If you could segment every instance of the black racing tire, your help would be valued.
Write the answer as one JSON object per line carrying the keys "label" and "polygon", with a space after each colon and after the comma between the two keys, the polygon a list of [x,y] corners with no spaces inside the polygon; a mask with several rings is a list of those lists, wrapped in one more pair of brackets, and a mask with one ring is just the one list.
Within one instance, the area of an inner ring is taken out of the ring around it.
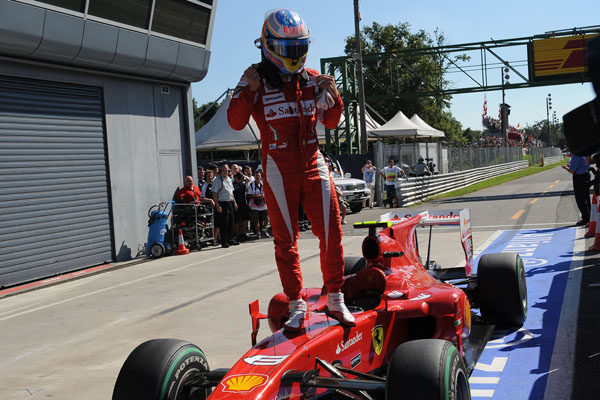
{"label": "black racing tire", "polygon": [[361,211],[363,207],[362,203],[350,203],[350,208],[353,213],[357,213]]}
{"label": "black racing tire", "polygon": [[366,261],[364,257],[356,256],[349,256],[344,258],[344,276],[355,274],[366,267]]}
{"label": "black racing tire", "polygon": [[155,339],[143,343],[134,349],[125,362],[119,373],[115,384],[112,400],[205,400],[210,393],[209,389],[194,387],[192,383],[197,382],[200,374],[209,371],[209,367],[206,357],[200,348],[188,342],[174,339]]}
{"label": "black racing tire", "polygon": [[164,245],[163,244],[159,242],[154,242],[156,243],[153,243],[150,249],[150,255],[154,258],[160,258],[165,255],[166,250]]}
{"label": "black racing tire", "polygon": [[398,400],[402,399],[421,400],[443,399],[458,400],[471,400],[468,378],[468,372],[464,362],[455,346],[446,340],[434,339],[421,339],[406,342],[397,347],[393,354],[387,371],[386,384],[386,400]]}
{"label": "black racing tire", "polygon": [[522,258],[516,253],[492,253],[481,256],[477,270],[477,297],[482,317],[488,321],[502,326],[521,327],[527,316],[527,310],[528,304],[525,271]]}

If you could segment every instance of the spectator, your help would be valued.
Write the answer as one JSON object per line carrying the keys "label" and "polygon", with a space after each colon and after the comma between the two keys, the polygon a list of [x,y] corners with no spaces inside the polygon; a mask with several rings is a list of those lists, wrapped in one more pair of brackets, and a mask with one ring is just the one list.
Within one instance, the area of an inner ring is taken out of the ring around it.
{"label": "spectator", "polygon": [[377,168],[372,164],[371,160],[367,160],[365,165],[363,166],[361,170],[363,174],[363,179],[371,191],[370,194],[370,198],[369,202],[370,208],[373,208],[374,203],[375,185],[375,180]]}
{"label": "spectator", "polygon": [[239,172],[234,175],[233,188],[234,199],[238,207],[234,214],[234,233],[238,241],[245,241],[248,239],[246,234],[248,225],[249,215],[249,209],[248,202],[246,198],[246,182],[242,173],[243,172]]}
{"label": "spectator", "polygon": [[395,183],[399,176],[406,177],[405,171],[394,164],[394,160],[390,159],[387,167],[383,168],[379,173],[385,180],[386,199],[383,205],[389,204],[390,208],[394,207],[394,200],[396,197]]}
{"label": "spectator", "polygon": [[254,177],[252,171],[252,167],[248,166],[250,165],[245,165],[243,168],[243,172],[244,178],[248,186],[251,182],[253,182],[255,178]]}
{"label": "spectator", "polygon": [[418,162],[412,167],[415,171],[417,176],[427,176],[431,175],[427,165],[425,163],[423,158],[419,156]]}
{"label": "spectator", "polygon": [[589,166],[586,161],[585,157],[573,155],[572,153],[570,163],[562,166],[566,171],[573,175],[573,186],[576,203],[581,215],[581,220],[576,223],[577,226],[585,225],[589,223],[591,206],[589,194],[590,182],[589,171],[588,173]]}
{"label": "spectator", "polygon": [[232,177],[232,178],[239,172],[241,172],[241,168],[237,164],[233,163],[235,164],[232,164],[230,172],[230,177]]}
{"label": "spectator", "polygon": [[198,183],[198,187],[201,188],[202,188],[205,182],[205,171],[204,169],[200,164],[197,168]]}
{"label": "spectator", "polygon": [[236,245],[240,244],[233,238],[234,222],[234,211],[238,209],[233,193],[233,184],[229,174],[229,166],[225,164],[221,166],[220,175],[213,180],[212,185],[212,193],[215,204],[216,211],[215,216],[217,220],[216,224],[219,226],[220,236],[220,241],[223,248],[227,248],[231,245]]}
{"label": "spectator", "polygon": [[247,197],[249,200],[250,218],[253,230],[259,239],[262,237],[271,237],[266,230],[268,222],[268,212],[264,197],[264,191],[262,179],[262,171],[258,170],[255,173],[254,181],[247,187]]}
{"label": "spectator", "polygon": [[212,207],[214,204],[213,200],[208,198],[204,198],[201,191],[197,186],[193,184],[193,176],[186,176],[184,180],[184,186],[178,189],[175,195],[175,201],[182,203],[197,203],[204,202],[209,203]]}
{"label": "spectator", "polygon": [[345,219],[347,211],[349,204],[344,200],[343,195],[341,189],[337,186],[335,186],[335,189],[337,197],[341,215],[341,223],[342,225],[346,224]]}

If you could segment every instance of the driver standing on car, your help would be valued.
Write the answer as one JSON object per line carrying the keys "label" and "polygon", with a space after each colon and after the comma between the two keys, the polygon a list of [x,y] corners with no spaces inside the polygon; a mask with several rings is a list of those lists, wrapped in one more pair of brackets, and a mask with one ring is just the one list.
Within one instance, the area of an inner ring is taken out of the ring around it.
{"label": "driver standing on car", "polygon": [[355,325],[354,318],[345,305],[341,288],[343,281],[344,260],[341,242],[342,234],[337,197],[327,166],[319,150],[316,126],[318,119],[329,129],[336,128],[344,106],[332,76],[319,74],[316,70],[304,67],[310,41],[308,28],[300,15],[288,9],[278,9],[268,14],[263,24],[261,37],[254,42],[261,49],[262,61],[246,69],[234,92],[227,113],[230,126],[237,130],[244,129],[252,115],[260,130],[262,143],[262,166],[264,173],[264,193],[273,232],[276,261],[284,292],[290,301],[290,317],[283,327],[290,332],[303,329],[307,305],[301,296],[302,280],[297,243],[299,233],[298,210],[301,203],[312,224],[312,229],[320,241],[320,264],[327,293],[327,308],[330,315],[345,325]]}

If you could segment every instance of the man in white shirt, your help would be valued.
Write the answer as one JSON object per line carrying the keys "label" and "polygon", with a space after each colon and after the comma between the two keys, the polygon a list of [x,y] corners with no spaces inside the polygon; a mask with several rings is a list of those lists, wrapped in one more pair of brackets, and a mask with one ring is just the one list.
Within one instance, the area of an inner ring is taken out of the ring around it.
{"label": "man in white shirt", "polygon": [[367,160],[365,165],[363,166],[361,170],[363,174],[363,179],[371,191],[370,198],[369,202],[370,208],[373,208],[375,188],[375,180],[377,168],[372,164],[371,160]]}

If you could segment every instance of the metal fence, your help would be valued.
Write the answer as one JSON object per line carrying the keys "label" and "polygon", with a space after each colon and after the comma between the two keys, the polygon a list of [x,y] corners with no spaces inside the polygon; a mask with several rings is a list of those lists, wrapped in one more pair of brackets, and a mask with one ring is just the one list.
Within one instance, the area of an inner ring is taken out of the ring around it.
{"label": "metal fence", "polygon": [[458,147],[452,148],[448,148],[448,173],[468,170],[518,161],[523,159],[522,147]]}
{"label": "metal fence", "polygon": [[[528,149],[529,151],[529,161],[530,165],[542,164],[542,158],[547,158],[551,157],[556,160],[559,156],[562,160],[562,154],[560,149],[555,147],[533,147]],[[549,164],[546,161],[545,164]]]}
{"label": "metal fence", "polygon": [[523,159],[523,149],[519,147],[448,147],[440,143],[385,143],[379,142],[374,144],[374,157],[375,165],[380,169],[386,166],[390,158],[395,160],[396,164],[404,168],[406,173],[410,173],[410,168],[416,164],[418,158],[429,159],[436,167],[436,171],[442,174],[467,170],[518,161]]}
{"label": "metal fence", "polygon": [[396,192],[399,206],[407,206],[426,199],[434,195],[444,193],[461,188],[466,187],[490,178],[520,170],[528,167],[528,162],[524,160],[518,161],[484,167],[453,173],[423,177],[410,178],[403,180],[399,180],[396,184]]}

